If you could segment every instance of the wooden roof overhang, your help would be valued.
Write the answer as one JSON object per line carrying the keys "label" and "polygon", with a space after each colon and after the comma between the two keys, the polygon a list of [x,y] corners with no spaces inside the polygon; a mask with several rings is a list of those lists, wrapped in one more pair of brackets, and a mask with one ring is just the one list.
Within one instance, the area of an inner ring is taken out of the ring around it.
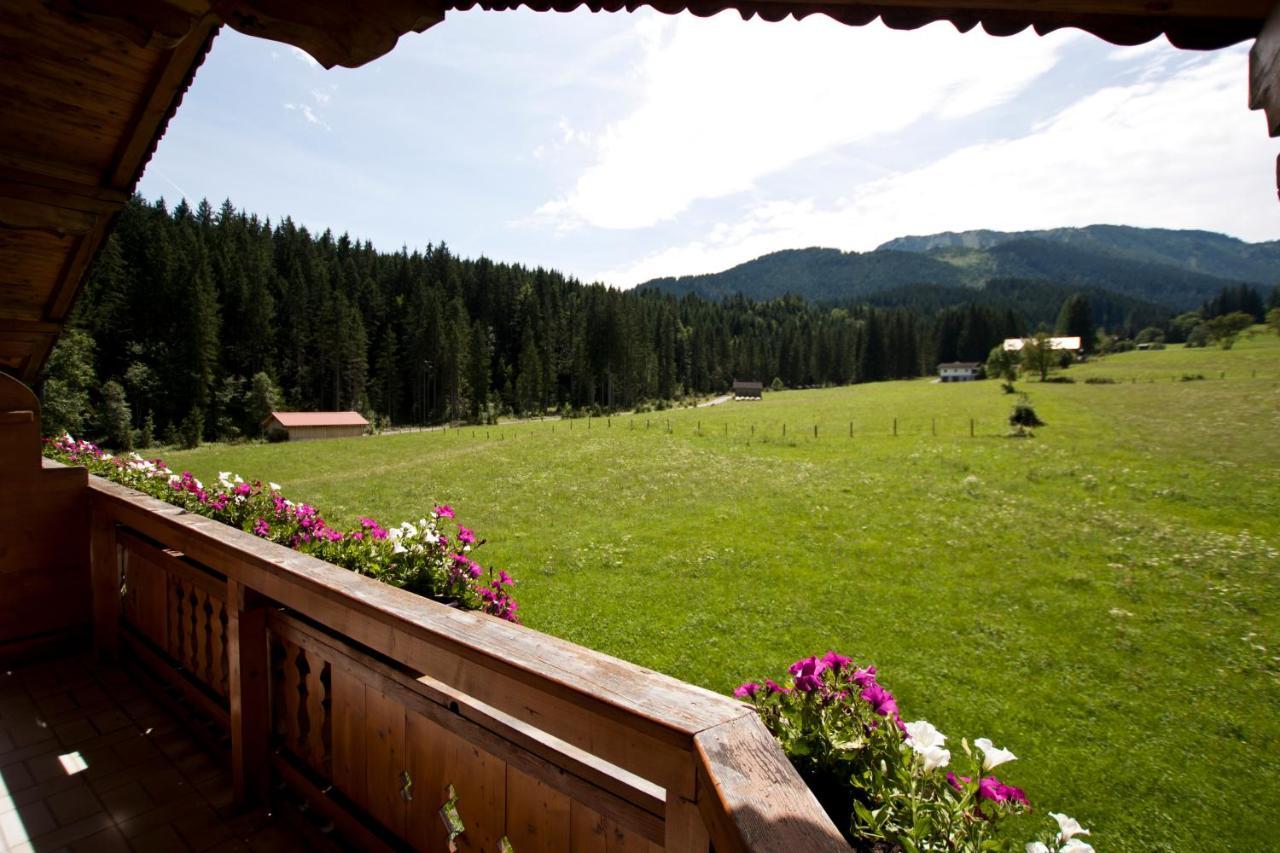
{"label": "wooden roof overhang", "polygon": [[325,67],[358,67],[392,50],[401,35],[434,26],[453,8],[621,11],[644,7],[705,16],[732,9],[744,16],[775,20],[821,14],[853,26],[879,19],[893,29],[910,29],[947,20],[963,32],[978,27],[993,35],[1010,35],[1029,29],[1042,34],[1066,27],[1079,28],[1117,45],[1139,44],[1163,35],[1182,49],[1215,49],[1257,37],[1251,56],[1250,107],[1265,110],[1270,134],[1280,137],[1280,5],[1272,11],[1273,0],[912,0],[875,2],[762,2],[755,0],[431,0],[52,0],[7,0],[0,12],[0,369],[34,385],[79,291],[86,272],[147,163],[221,25],[302,48]]}

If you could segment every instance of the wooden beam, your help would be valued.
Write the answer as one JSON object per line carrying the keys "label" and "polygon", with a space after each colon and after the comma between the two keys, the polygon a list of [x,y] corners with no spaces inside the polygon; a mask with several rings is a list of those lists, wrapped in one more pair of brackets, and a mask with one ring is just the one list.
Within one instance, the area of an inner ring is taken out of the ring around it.
{"label": "wooden beam", "polygon": [[112,166],[104,176],[105,186],[128,192],[132,191],[164,132],[168,122],[180,104],[196,72],[206,56],[219,27],[218,21],[211,14],[196,22],[188,35],[172,49],[154,71],[148,87],[148,95],[133,118],[114,159]]}
{"label": "wooden beam", "polygon": [[698,803],[716,853],[791,853],[798,851],[848,851],[848,845],[756,714],[751,714],[701,733],[696,737],[699,780]]}
{"label": "wooden beam", "polygon": [[237,800],[243,804],[267,802],[270,781],[268,748],[271,724],[270,715],[269,656],[267,625],[268,609],[264,601],[235,580],[228,580],[226,585],[230,718],[233,785]]}
{"label": "wooden beam", "polygon": [[[1249,53],[1250,87],[1249,105],[1251,109],[1264,111],[1269,134],[1273,137],[1280,136],[1280,3],[1276,4]],[[1277,156],[1276,179],[1278,194],[1280,198],[1280,156]]]}
{"label": "wooden beam", "polygon": [[[204,2],[183,4],[164,0],[131,0],[127,3],[121,3],[117,0],[43,0],[46,8],[76,23],[87,24],[96,28],[119,34],[140,47],[167,49],[181,42],[191,31],[197,18],[207,10],[208,4]],[[193,16],[192,5],[199,11]]]}
{"label": "wooden beam", "polygon": [[214,0],[214,10],[227,25],[244,34],[287,43],[304,50],[326,68],[337,66],[359,67],[391,51],[401,36],[410,32],[422,32],[445,19],[445,7],[442,0],[367,0],[361,3],[319,3],[308,0]]}
{"label": "wooden beam", "polygon": [[112,661],[118,659],[121,598],[121,557],[116,539],[116,525],[112,519],[94,513],[90,527],[91,586],[94,642],[95,653],[102,659]]}

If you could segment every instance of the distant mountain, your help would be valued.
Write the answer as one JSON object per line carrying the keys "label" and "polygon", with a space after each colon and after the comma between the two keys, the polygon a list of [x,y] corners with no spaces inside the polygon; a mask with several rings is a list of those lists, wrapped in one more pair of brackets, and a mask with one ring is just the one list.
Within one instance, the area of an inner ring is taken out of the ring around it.
{"label": "distant mountain", "polygon": [[1239,282],[1274,285],[1280,277],[1280,241],[1248,243],[1233,237],[1209,231],[1158,229],[1108,225],[1016,232],[981,230],[902,237],[883,243],[877,250],[907,251],[930,254],[943,250],[968,249],[985,250],[1013,241],[1032,239],[1061,244],[1127,260],[1173,266],[1184,270]]}
{"label": "distant mountain", "polygon": [[889,250],[861,253],[817,247],[776,252],[718,273],[656,279],[640,284],[639,290],[654,289],[680,296],[692,294],[716,301],[737,294],[759,300],[766,300],[790,293],[814,301],[840,301],[863,298],[877,291],[906,284],[926,283],[963,287],[968,276],[953,264],[914,252]]}
{"label": "distant mountain", "polygon": [[1104,290],[1146,304],[1154,304],[1178,311],[1195,308],[1227,286],[1249,283],[1266,293],[1280,278],[1280,241],[1252,244],[1212,232],[1133,228],[1121,226],[1091,226],[1087,228],[1024,232],[975,231],[897,238],[866,254],[818,248],[776,252],[718,273],[651,280],[639,286],[677,295],[693,294],[716,300],[738,293],[758,301],[788,294],[819,302],[865,301],[877,293],[909,290],[911,285],[929,285],[950,289],[981,289],[994,280],[1044,281],[1074,289]]}

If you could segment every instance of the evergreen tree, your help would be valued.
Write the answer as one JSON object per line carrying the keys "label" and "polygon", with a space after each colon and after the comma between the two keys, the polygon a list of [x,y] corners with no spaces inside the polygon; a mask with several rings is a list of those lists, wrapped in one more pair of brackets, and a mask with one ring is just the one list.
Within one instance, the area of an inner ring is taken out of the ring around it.
{"label": "evergreen tree", "polygon": [[1092,310],[1086,297],[1077,293],[1068,298],[1063,304],[1058,316],[1055,328],[1056,334],[1060,336],[1080,336],[1082,351],[1087,354],[1094,352],[1096,336]]}
{"label": "evergreen tree", "polygon": [[82,438],[86,427],[94,417],[89,394],[96,384],[94,365],[94,341],[85,331],[73,327],[65,330],[49,357],[42,392],[42,427],[47,435],[69,434]]}
{"label": "evergreen tree", "polygon": [[132,419],[124,387],[113,379],[102,386],[102,399],[97,411],[98,432],[101,443],[108,447],[121,450],[128,450],[132,448]]}

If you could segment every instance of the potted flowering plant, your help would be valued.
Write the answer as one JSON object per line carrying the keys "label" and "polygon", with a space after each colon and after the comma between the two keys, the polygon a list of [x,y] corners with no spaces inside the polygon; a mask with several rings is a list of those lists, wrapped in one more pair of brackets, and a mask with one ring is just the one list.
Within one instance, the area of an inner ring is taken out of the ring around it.
{"label": "potted flowering plant", "polygon": [[1089,834],[1066,815],[1055,815],[1060,831],[1029,843],[1019,843],[1001,834],[1001,821],[1032,810],[1023,790],[1003,782],[990,771],[1015,759],[1013,752],[996,746],[988,739],[962,740],[959,755],[946,747],[948,738],[926,720],[904,722],[893,694],[878,681],[875,666],[859,667],[849,658],[829,650],[825,655],[805,658],[793,663],[783,684],[768,678],[739,685],[734,695],[751,703],[822,805],[855,849],[879,853],[931,851],[1024,851],[1028,853],[1092,853],[1092,847],[1074,836]]}
{"label": "potted flowering plant", "polygon": [[85,466],[93,473],[165,501],[378,580],[464,609],[479,610],[518,623],[518,603],[510,593],[515,581],[504,570],[484,569],[474,558],[474,551],[485,543],[472,530],[454,522],[456,512],[448,505],[435,506],[428,516],[387,529],[372,518],[362,516],[354,529],[342,530],[328,523],[314,506],[285,498],[278,483],[247,482],[231,472],[220,472],[217,484],[207,486],[189,472],[175,473],[159,459],[147,460],[135,453],[118,458],[88,442],[66,435],[46,442],[45,455],[68,464]]}

